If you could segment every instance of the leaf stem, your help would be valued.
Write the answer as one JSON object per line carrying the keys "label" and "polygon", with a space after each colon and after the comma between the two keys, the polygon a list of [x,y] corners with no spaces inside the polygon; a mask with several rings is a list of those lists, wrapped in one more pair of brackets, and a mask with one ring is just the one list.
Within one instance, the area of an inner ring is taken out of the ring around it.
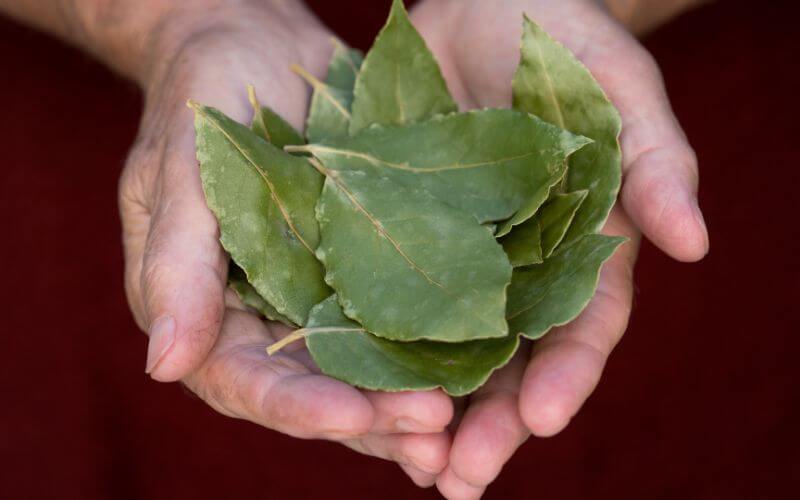
{"label": "leaf stem", "polygon": [[285,145],[283,148],[284,151],[288,153],[310,153],[311,149],[306,145]]}
{"label": "leaf stem", "polygon": [[290,67],[291,71],[292,71],[298,75],[311,85],[315,90],[322,87],[327,87],[327,85],[321,81],[301,66],[293,62]]}
{"label": "leaf stem", "polygon": [[271,356],[282,349],[289,344],[306,337],[307,335],[315,333],[349,332],[365,332],[364,328],[352,328],[330,327],[313,327],[309,328],[302,328],[295,331],[278,341],[272,344],[266,348],[266,352]]}
{"label": "leaf stem", "polygon": [[248,99],[255,112],[258,113],[261,107],[260,103],[257,98],[255,91],[254,85],[248,83],[247,87]]}

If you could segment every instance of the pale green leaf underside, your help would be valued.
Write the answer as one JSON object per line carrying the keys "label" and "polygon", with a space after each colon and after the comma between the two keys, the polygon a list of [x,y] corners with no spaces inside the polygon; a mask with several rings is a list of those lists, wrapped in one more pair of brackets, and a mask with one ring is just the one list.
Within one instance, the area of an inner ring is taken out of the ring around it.
{"label": "pale green leaf underside", "polygon": [[[493,371],[506,364],[516,350],[519,342],[517,334],[497,339],[478,340],[453,344],[427,341],[399,342],[379,338],[365,331],[357,332],[351,331],[333,332],[327,331],[307,334],[306,344],[314,360],[323,373],[353,385],[367,389],[385,391],[428,390],[440,387],[453,396],[461,396],[472,392],[483,384]],[[326,327],[359,328],[358,324],[345,317],[334,295],[312,309],[307,328]]]}
{"label": "pale green leaf underside", "polygon": [[325,265],[327,283],[336,290],[346,315],[356,320],[372,333],[385,338],[407,341],[425,339],[454,342],[483,338],[502,337],[507,333],[505,318],[505,290],[511,276],[511,267],[502,249],[489,232],[470,216],[439,202],[423,190],[403,187],[386,178],[357,170],[329,171],[316,209],[322,238],[316,255]]}
{"label": "pale green leaf underside", "polygon": [[229,266],[228,284],[236,293],[245,305],[251,307],[270,320],[280,322],[288,326],[292,327],[297,326],[287,318],[279,313],[265,299],[259,295],[257,291],[247,280],[246,273],[232,261]]}
{"label": "pale green leaf underside", "polygon": [[314,215],[314,207],[323,182],[322,176],[307,164],[305,160],[285,153],[254,134],[251,130],[210,107],[193,105],[196,113],[197,154],[201,167],[201,176],[207,202],[219,222],[222,245],[245,272],[249,281],[263,298],[279,312],[296,324],[304,324],[310,308],[331,293],[323,280],[323,269],[312,253],[319,240],[319,231]]}
{"label": "pale green leaf underside", "polygon": [[501,244],[509,259],[513,267],[518,267],[541,263],[543,261],[542,248],[542,232],[537,218],[533,218],[518,226],[515,226],[511,232],[498,240]]}
{"label": "pale green leaf underside", "polygon": [[374,124],[395,125],[420,121],[438,114],[456,111],[457,107],[449,93],[438,64],[420,35],[411,23],[401,0],[394,0],[388,20],[365,57],[356,81],[350,128],[350,133],[354,134]]}
{"label": "pale green leaf underside", "polygon": [[559,248],[557,252],[541,264],[515,269],[508,291],[507,315],[510,333],[522,333],[527,338],[536,339],[542,336],[554,326],[566,324],[577,316],[589,302],[597,286],[601,266],[627,238],[613,237],[596,234],[584,235],[584,236],[568,246]]}
{"label": "pale green leaf underside", "polygon": [[327,168],[335,170],[360,170],[378,173],[404,186],[424,189],[443,202],[471,214],[481,222],[505,219],[534,199],[543,204],[552,185],[560,180],[564,171],[564,159],[588,140],[559,129],[529,114],[507,109],[488,109],[440,116],[427,121],[403,126],[374,126],[353,137],[343,137],[303,147],[321,160]]}
{"label": "pale green leaf underside", "polygon": [[616,199],[621,180],[621,155],[617,138],[622,127],[619,114],[586,67],[565,47],[554,40],[526,16],[524,20],[520,63],[513,80],[513,108],[536,114],[546,121],[577,134],[593,139],[593,143],[570,156],[564,191],[588,190],[588,195],[575,216],[564,240],[565,245],[585,234],[595,232],[602,228]]}

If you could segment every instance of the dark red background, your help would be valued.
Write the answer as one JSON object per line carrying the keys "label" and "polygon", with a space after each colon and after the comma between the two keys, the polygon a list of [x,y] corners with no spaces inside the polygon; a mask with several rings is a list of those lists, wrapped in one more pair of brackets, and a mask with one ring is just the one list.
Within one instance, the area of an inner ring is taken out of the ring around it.
{"label": "dark red background", "polygon": [[[556,438],[529,440],[486,494],[486,498],[743,498],[787,498],[796,496],[800,469],[800,392],[798,388],[800,337],[797,304],[800,294],[800,231],[798,221],[798,64],[797,9],[771,2],[727,1],[691,13],[645,40],[662,65],[676,110],[699,154],[702,176],[701,200],[711,232],[712,251],[703,263],[690,265],[673,262],[645,243],[637,273],[636,307],[628,334],[612,357],[600,387],[568,429]],[[153,383],[144,373],[145,338],[134,325],[123,298],[120,232],[115,200],[117,176],[137,126],[140,98],[136,90],[82,55],[40,34],[0,21],[0,210],[3,222],[0,355],[0,498],[372,498],[435,498],[433,491],[416,490],[395,465],[357,455],[336,444],[295,440],[215,413],[178,386]],[[316,2],[326,20],[350,42],[366,46],[386,15],[384,2],[360,2],[367,13],[351,14],[344,2]]]}

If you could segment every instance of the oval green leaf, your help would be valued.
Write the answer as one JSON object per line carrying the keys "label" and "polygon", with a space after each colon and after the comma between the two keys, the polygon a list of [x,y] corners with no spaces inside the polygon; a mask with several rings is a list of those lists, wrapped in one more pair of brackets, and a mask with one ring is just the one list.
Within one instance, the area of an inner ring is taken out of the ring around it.
{"label": "oval green leaf", "polygon": [[266,142],[246,127],[232,120],[216,109],[193,103],[197,141],[197,156],[200,163],[202,181],[207,203],[219,222],[222,245],[247,275],[247,280],[270,305],[295,324],[304,324],[309,309],[332,293],[323,281],[323,269],[313,254],[319,240],[319,232],[313,211],[323,182],[322,176],[307,164],[305,160],[285,153]]}
{"label": "oval green leaf", "polygon": [[422,38],[411,23],[401,0],[394,0],[389,17],[364,60],[356,80],[349,134],[354,134],[374,124],[403,124],[423,120],[438,114],[456,111],[457,107],[448,90],[438,64]]}
{"label": "oval green leaf", "polygon": [[[492,372],[506,364],[518,347],[520,336],[510,335],[502,338],[470,341],[457,344],[427,341],[399,342],[384,339],[368,333],[344,315],[336,297],[332,296],[318,305],[310,312],[307,328],[306,345],[314,360],[324,374],[365,389],[387,391],[428,390],[440,387],[453,396],[461,396],[472,392],[485,383]],[[325,331],[313,332],[316,327]]]}
{"label": "oval green leaf", "polygon": [[513,80],[513,108],[535,114],[554,125],[589,138],[595,141],[570,157],[563,187],[564,191],[588,190],[587,197],[576,214],[564,241],[565,245],[588,233],[594,233],[602,228],[616,199],[621,180],[621,154],[618,142],[621,125],[619,114],[587,68],[565,47],[556,41],[526,16],[524,20],[520,62]]}
{"label": "oval green leaf", "polygon": [[488,109],[438,116],[428,121],[402,126],[375,126],[353,137],[344,137],[290,149],[294,151],[307,151],[319,158],[326,167],[335,170],[363,170],[385,176],[402,185],[413,188],[421,187],[441,201],[472,215],[481,222],[506,219],[523,206],[535,200],[540,204],[546,200],[551,186],[563,178],[565,157],[586,144],[588,140],[557,128],[529,114],[507,109]]}
{"label": "oval green leaf", "polygon": [[613,237],[597,234],[584,236],[567,247],[560,248],[558,252],[541,264],[515,269],[508,292],[507,316],[510,332],[519,333],[530,339],[540,338],[553,327],[566,324],[576,317],[586,306],[594,294],[598,281],[601,266],[626,239],[622,237]]}
{"label": "oval green leaf", "polygon": [[511,267],[505,254],[490,233],[470,216],[439,202],[421,189],[406,188],[388,179],[357,170],[333,171],[316,164],[327,176],[317,207],[321,236],[317,256],[325,265],[327,283],[336,290],[347,316],[353,318],[374,334],[389,339],[405,341],[425,339],[452,342],[505,336],[507,332],[505,317],[505,290],[511,276]]}

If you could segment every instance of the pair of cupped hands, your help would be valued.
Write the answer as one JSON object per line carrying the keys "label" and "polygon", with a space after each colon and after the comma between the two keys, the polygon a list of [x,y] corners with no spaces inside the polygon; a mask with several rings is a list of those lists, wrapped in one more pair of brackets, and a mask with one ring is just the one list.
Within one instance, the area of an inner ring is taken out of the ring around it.
{"label": "pair of cupped hands", "polygon": [[478,499],[519,446],[532,434],[541,437],[555,435],[567,425],[597,384],[608,355],[625,331],[632,304],[632,278],[641,232],[671,257],[685,262],[701,259],[708,250],[707,232],[696,199],[698,176],[695,156],[670,107],[659,70],[648,52],[595,0],[511,0],[499,3],[476,0],[424,0],[412,10],[412,20],[439,61],[449,88],[462,109],[511,106],[511,79],[517,64],[523,11],[583,60],[622,115],[623,187],[604,232],[631,238],[603,268],[596,295],[580,317],[532,344],[527,341],[511,362],[468,398],[452,399],[441,391],[390,393],[363,391],[320,374],[302,345],[291,346],[270,358],[264,348],[290,332],[283,324],[266,323],[249,312],[226,287],[227,258],[220,244],[217,223],[204,200],[194,146],[193,116],[185,104],[189,98],[218,108],[239,121],[248,124],[253,110],[247,102],[246,84],[254,84],[260,100],[302,130],[310,89],[289,68],[294,62],[323,78],[332,49],[332,33],[300,2],[216,2],[216,6],[175,9],[140,76],[147,98],[140,132],[122,175],[119,192],[126,262],[126,291],[138,325],[149,334],[146,370],[157,381],[181,381],[219,413],[251,421],[291,436],[335,440],[359,452],[397,462],[414,483],[425,488],[435,484],[448,499]]}

